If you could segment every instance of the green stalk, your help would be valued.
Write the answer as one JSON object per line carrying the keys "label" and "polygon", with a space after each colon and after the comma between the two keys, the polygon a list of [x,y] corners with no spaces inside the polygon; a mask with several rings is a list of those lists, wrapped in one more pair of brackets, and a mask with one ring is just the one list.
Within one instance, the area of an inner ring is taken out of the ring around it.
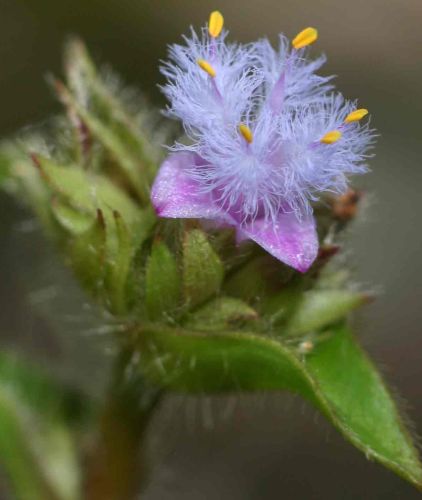
{"label": "green stalk", "polygon": [[98,436],[88,458],[87,472],[85,484],[85,500],[131,500],[139,497],[139,491],[142,487],[147,477],[147,470],[145,458],[145,451],[142,446],[149,422],[163,394],[161,390],[151,386],[137,374],[130,373],[130,360],[132,356],[131,352],[125,351],[119,357],[116,364],[112,382],[104,409],[100,417]]}

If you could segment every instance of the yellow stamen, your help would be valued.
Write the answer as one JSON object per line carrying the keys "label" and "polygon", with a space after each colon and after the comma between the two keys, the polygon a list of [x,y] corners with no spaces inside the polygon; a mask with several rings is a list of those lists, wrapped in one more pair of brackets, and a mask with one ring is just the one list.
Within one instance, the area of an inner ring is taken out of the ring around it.
{"label": "yellow stamen", "polygon": [[210,15],[209,21],[209,25],[208,30],[211,37],[216,38],[219,36],[223,28],[224,23],[224,19],[222,15],[219,11],[213,11]]}
{"label": "yellow stamen", "polygon": [[214,78],[216,76],[216,72],[214,68],[206,61],[202,59],[198,59],[197,62],[197,63],[201,69],[205,71],[208,75]]}
{"label": "yellow stamen", "polygon": [[336,142],[342,137],[342,133],[338,130],[332,130],[325,134],[320,140],[321,143],[328,144],[332,144]]}
{"label": "yellow stamen", "polygon": [[297,34],[295,38],[293,39],[292,44],[295,49],[299,49],[301,48],[309,45],[316,41],[318,37],[318,33],[316,29],[311,27],[308,27]]}
{"label": "yellow stamen", "polygon": [[251,130],[248,126],[244,124],[240,124],[239,127],[239,131],[247,142],[250,144],[253,140],[253,134]]}
{"label": "yellow stamen", "polygon": [[354,111],[347,115],[345,119],[345,123],[349,123],[361,120],[362,118],[368,114],[368,110],[363,108]]}

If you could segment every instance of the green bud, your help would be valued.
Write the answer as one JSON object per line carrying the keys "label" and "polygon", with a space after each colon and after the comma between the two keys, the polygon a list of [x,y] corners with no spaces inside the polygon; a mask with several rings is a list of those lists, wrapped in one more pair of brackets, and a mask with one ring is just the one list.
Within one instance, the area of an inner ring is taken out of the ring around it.
{"label": "green bud", "polygon": [[295,308],[293,315],[289,320],[286,327],[286,333],[289,335],[301,335],[321,329],[342,319],[353,310],[368,302],[368,296],[360,292],[344,290],[314,290],[306,292],[302,295]]}
{"label": "green bud", "polygon": [[74,238],[70,238],[65,241],[65,250],[71,265],[79,279],[83,287],[89,291],[95,297],[100,298],[104,305],[106,301],[105,281],[105,265],[107,249],[106,248],[106,228],[104,216],[101,210],[98,210],[96,218],[93,224],[88,230]]}
{"label": "green bud", "polygon": [[164,242],[160,241],[155,241],[152,247],[151,253],[147,261],[146,267],[145,284],[146,288],[145,305],[147,312],[148,318],[153,321],[161,319],[165,321],[171,317],[180,305],[181,291],[181,277],[176,259]]}
{"label": "green bud", "polygon": [[258,319],[258,313],[251,307],[241,300],[230,297],[219,297],[212,300],[192,314],[188,318],[184,325],[192,329],[196,329],[204,331],[212,330],[213,331],[219,331],[237,327],[241,327],[245,325],[249,325]]}
{"label": "green bud", "polygon": [[223,265],[219,257],[215,252],[209,242],[205,233],[197,229],[186,232],[183,244],[183,281],[184,297],[191,308],[204,302],[219,292],[223,280],[224,274]]}
{"label": "green bud", "polygon": [[238,269],[231,273],[224,285],[225,291],[229,294],[247,301],[253,301],[257,300],[261,302],[271,297],[277,292],[283,288],[293,275],[294,271],[281,264],[275,259],[267,254],[253,257]]}

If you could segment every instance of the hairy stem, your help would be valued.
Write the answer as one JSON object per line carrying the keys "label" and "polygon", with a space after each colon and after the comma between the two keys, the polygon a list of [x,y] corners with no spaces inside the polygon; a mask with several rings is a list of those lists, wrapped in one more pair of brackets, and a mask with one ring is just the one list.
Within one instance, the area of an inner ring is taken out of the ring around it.
{"label": "hairy stem", "polygon": [[131,363],[132,353],[127,351],[121,354],[116,363],[114,374],[107,401],[100,417],[98,433],[96,440],[88,458],[85,494],[85,500],[131,500],[135,498],[139,498],[138,493],[146,477],[145,451],[142,447],[143,440],[150,420],[162,396],[162,390],[150,386],[138,373],[132,373]]}

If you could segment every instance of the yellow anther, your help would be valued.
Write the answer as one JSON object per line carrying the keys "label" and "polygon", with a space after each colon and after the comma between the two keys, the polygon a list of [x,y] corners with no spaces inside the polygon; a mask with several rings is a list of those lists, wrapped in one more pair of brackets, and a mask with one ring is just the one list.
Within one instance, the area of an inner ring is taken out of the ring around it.
{"label": "yellow anther", "polygon": [[223,28],[224,23],[224,19],[222,15],[219,11],[213,11],[210,15],[209,21],[209,25],[208,30],[211,37],[216,38],[219,36]]}
{"label": "yellow anther", "polygon": [[328,144],[332,144],[336,142],[342,137],[342,133],[338,130],[332,130],[325,134],[320,140],[321,143]]}
{"label": "yellow anther", "polygon": [[247,142],[250,144],[253,140],[253,134],[251,130],[248,126],[244,124],[240,124],[239,127],[239,131]]}
{"label": "yellow anther", "polygon": [[208,75],[214,78],[216,76],[216,72],[214,68],[206,61],[202,59],[198,59],[197,62],[197,63],[201,69],[205,71]]}
{"label": "yellow anther", "polygon": [[311,27],[308,27],[297,34],[295,38],[293,39],[292,44],[295,49],[299,49],[309,45],[316,41],[318,37],[318,33],[316,29]]}
{"label": "yellow anther", "polygon": [[362,118],[368,114],[368,110],[363,108],[354,111],[347,115],[345,119],[345,123],[349,123],[361,120]]}

